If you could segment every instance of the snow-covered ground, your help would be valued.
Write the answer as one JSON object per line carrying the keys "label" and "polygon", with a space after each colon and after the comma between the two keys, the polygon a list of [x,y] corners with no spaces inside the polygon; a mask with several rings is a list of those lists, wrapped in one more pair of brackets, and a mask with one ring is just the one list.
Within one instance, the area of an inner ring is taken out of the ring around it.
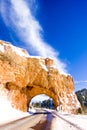
{"label": "snow-covered ground", "polygon": [[7,99],[7,97],[3,96],[5,97],[0,97],[0,125],[11,121],[14,120],[18,119],[22,117],[29,116],[29,113],[20,111],[15,109],[16,108],[12,108],[11,104]]}
{"label": "snow-covered ground", "polygon": [[[67,114],[63,114],[55,112],[56,114],[54,115],[56,115],[54,119],[53,118],[53,123],[51,124],[52,126],[52,130],[58,130],[56,129],[63,130],[87,130],[87,115],[79,115]],[[0,97],[0,125],[4,124],[17,119],[27,116],[29,116],[29,113],[20,111],[13,108],[12,107],[10,103],[5,96],[4,97]],[[67,121],[72,123],[78,127],[76,128],[65,121],[63,120],[67,120]],[[29,109],[30,112],[35,112],[35,110],[33,109]],[[64,119],[59,118],[61,117]],[[80,128],[82,129],[77,129]],[[60,116],[57,116],[58,115]]]}
{"label": "snow-covered ground", "polygon": [[84,130],[87,130],[87,115],[63,115],[64,118],[69,121],[73,123],[74,124],[75,124]]}
{"label": "snow-covered ground", "polygon": [[[52,130],[58,130],[56,129],[63,130],[87,130],[87,116],[85,115],[77,115],[63,114],[59,114],[59,116],[63,118],[64,119],[62,119],[57,116],[56,115],[56,119],[55,117],[52,124]],[[67,123],[70,122],[71,122],[71,124]],[[74,125],[71,125],[72,124]]]}

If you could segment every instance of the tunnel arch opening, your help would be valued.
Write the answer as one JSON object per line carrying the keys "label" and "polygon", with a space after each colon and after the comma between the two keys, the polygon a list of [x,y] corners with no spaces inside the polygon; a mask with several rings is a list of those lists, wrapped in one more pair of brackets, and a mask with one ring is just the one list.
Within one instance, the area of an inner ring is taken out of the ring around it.
{"label": "tunnel arch opening", "polygon": [[54,110],[55,108],[56,110],[55,101],[53,100],[54,99],[49,96],[45,94],[39,94],[35,96],[34,96],[31,100],[29,104],[29,106],[28,111],[31,112],[29,111],[36,112],[36,110],[39,111],[37,110],[48,109]]}
{"label": "tunnel arch opening", "polygon": [[[43,95],[43,94],[47,96],[53,100],[55,108],[57,108],[57,106],[61,103],[59,102],[59,97],[56,95],[55,91],[53,91],[53,89],[47,89],[47,88],[44,88],[40,86],[36,86],[36,85],[35,86],[30,86],[28,87],[29,89],[27,90],[28,93],[27,93],[27,98],[28,100],[27,100],[27,112],[29,108],[29,106],[32,99],[34,98],[35,96],[37,96],[37,95]],[[30,89],[31,88],[31,89]]]}

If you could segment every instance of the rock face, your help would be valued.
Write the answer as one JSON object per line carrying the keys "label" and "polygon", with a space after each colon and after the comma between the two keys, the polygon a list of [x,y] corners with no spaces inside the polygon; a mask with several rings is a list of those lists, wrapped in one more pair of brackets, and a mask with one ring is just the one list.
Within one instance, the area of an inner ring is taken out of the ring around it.
{"label": "rock face", "polygon": [[73,113],[77,113],[79,108],[80,108],[80,105],[74,92],[74,83],[73,78],[69,75],[66,76],[62,74],[61,75],[53,63],[55,62],[51,59],[46,58],[46,59],[38,57],[32,57],[24,50],[20,48],[16,47],[9,43],[2,41],[0,41],[0,96],[4,94],[5,95],[6,95],[11,102],[12,106],[23,111],[27,111],[31,100],[34,96],[41,94],[45,94],[49,96],[54,100],[55,106],[59,110],[66,112]]}

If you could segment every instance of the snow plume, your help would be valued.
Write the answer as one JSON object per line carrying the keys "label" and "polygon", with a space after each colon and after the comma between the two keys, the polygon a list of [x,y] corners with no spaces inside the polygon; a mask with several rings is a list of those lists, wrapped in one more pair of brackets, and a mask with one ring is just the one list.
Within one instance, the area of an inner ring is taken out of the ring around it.
{"label": "snow plume", "polygon": [[[43,30],[39,23],[32,14],[31,7],[29,7],[33,4],[31,4],[31,0],[0,0],[2,1],[1,8],[1,13],[4,20],[7,26],[8,24],[9,28],[11,27],[20,38],[23,42],[24,43],[27,45],[30,50],[29,51],[33,53],[35,55],[40,55],[38,56],[53,58],[55,61],[55,63],[60,72],[61,73],[65,74],[67,73],[66,68],[66,64],[65,64],[62,62],[61,61],[58,57],[59,53],[55,51],[56,50],[49,45],[49,44],[45,42],[42,36],[42,32]],[[30,5],[29,3],[30,1]],[[33,8],[34,10],[34,7]]]}

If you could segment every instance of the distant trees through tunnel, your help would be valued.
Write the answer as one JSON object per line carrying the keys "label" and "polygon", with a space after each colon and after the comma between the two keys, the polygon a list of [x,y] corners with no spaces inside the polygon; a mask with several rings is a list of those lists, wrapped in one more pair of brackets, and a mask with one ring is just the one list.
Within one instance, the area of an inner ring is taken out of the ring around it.
{"label": "distant trees through tunnel", "polygon": [[42,95],[38,95],[33,98],[32,99],[29,105],[30,108],[34,107],[37,108],[42,108],[55,109],[54,100],[48,96],[44,94],[40,94]]}

